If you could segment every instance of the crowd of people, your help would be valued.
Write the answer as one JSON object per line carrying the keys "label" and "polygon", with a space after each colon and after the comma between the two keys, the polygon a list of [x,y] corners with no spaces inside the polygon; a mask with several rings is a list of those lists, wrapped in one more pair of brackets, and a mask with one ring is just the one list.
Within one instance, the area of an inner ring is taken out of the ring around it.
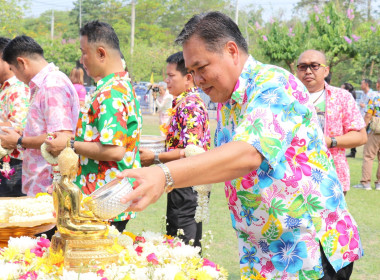
{"label": "crowd of people", "polygon": [[[96,81],[96,90],[88,96],[83,85],[83,70],[75,67],[68,77],[53,64],[45,60],[43,48],[32,38],[24,35],[11,39],[0,37],[0,106],[1,146],[9,154],[12,172],[2,169],[0,196],[33,196],[40,192],[49,192],[52,184],[52,167],[43,157],[40,147],[44,142],[51,156],[58,156],[68,143],[79,156],[79,170],[74,183],[87,195],[117,178],[127,177],[135,187],[121,202],[133,201],[128,210],[111,221],[118,230],[123,231],[129,220],[167,192],[167,234],[175,236],[182,229],[181,239],[198,247],[202,236],[202,224],[195,222],[194,217],[198,196],[191,186],[221,182],[225,182],[225,190],[233,226],[237,233],[242,277],[272,279],[350,279],[354,262],[364,255],[356,222],[347,209],[345,196],[350,187],[350,175],[345,150],[364,145],[362,180],[355,187],[370,190],[372,164],[375,157],[380,155],[380,94],[371,90],[368,78],[362,81],[363,94],[358,105],[355,100],[353,86],[347,83],[338,88],[325,81],[331,77],[325,54],[316,50],[305,50],[298,58],[296,76],[279,67],[260,63],[249,54],[247,44],[238,27],[229,17],[219,12],[211,12],[194,16],[188,21],[175,41],[184,49],[167,57],[166,80],[155,87],[155,103],[158,109],[162,134],[165,138],[166,152],[156,154],[150,150],[138,148],[143,124],[139,102],[132,88],[115,31],[109,24],[98,21],[87,22],[80,30],[81,63],[88,75]],[[213,101],[219,103],[215,141],[216,148],[210,150],[211,141],[207,108],[199,94],[202,89]],[[187,159],[183,150],[189,145],[201,146],[205,153]],[[375,190],[380,190],[380,172],[378,168]],[[350,156],[355,156],[356,150],[351,150]],[[376,87],[380,91],[380,79]]]}

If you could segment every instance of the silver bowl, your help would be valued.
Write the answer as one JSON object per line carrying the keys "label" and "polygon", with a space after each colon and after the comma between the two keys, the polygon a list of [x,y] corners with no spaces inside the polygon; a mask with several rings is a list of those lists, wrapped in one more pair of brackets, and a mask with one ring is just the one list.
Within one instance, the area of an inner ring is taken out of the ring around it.
{"label": "silver bowl", "polygon": [[140,148],[148,149],[152,151],[156,154],[158,154],[166,151],[165,146],[165,137],[161,136],[151,135],[142,135],[140,139]]}
{"label": "silver bowl", "polygon": [[128,202],[124,204],[120,202],[121,198],[123,197],[133,190],[132,184],[129,182],[127,177],[121,179],[116,179],[108,183],[102,187],[96,190],[90,195],[92,198],[91,205],[91,209],[95,216],[100,219],[104,220],[108,220],[115,217],[120,214],[124,212],[129,206],[132,202]]}

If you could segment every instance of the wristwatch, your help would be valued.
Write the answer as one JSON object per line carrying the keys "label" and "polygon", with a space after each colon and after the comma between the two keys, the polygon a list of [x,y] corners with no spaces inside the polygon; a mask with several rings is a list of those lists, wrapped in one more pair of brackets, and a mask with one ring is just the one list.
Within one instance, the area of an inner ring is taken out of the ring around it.
{"label": "wristwatch", "polygon": [[158,164],[162,163],[159,158],[159,154],[156,153],[154,156],[154,161],[153,162],[154,164]]}
{"label": "wristwatch", "polygon": [[165,164],[161,163],[156,166],[158,166],[162,169],[165,175],[165,181],[166,179],[164,190],[167,193],[171,192],[174,188],[174,181],[172,177],[169,169]]}
{"label": "wristwatch", "polygon": [[19,139],[17,141],[17,149],[19,150],[23,149],[22,144],[23,136],[19,137]]}
{"label": "wristwatch", "polygon": [[75,140],[73,139],[70,140],[70,145],[71,149],[75,152],[75,150],[74,146]]}
{"label": "wristwatch", "polygon": [[335,137],[331,137],[331,143],[330,148],[333,148],[337,146],[337,141]]}

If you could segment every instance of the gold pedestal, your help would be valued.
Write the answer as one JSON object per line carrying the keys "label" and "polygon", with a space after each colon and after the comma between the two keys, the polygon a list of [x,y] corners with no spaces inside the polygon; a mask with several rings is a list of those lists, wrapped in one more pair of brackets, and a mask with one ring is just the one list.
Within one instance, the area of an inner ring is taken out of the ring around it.
{"label": "gold pedestal", "polygon": [[64,265],[66,269],[78,272],[82,272],[97,271],[101,265],[105,265],[118,262],[118,253],[112,250],[113,239],[107,237],[95,239],[75,239],[68,237],[61,236],[60,232],[56,232],[52,239],[50,249],[54,256],[55,255],[61,252],[64,258]]}

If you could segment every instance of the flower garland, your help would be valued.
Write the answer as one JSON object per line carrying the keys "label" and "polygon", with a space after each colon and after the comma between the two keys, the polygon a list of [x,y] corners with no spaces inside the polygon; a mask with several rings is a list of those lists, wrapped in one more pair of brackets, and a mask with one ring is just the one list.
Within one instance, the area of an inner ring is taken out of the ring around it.
{"label": "flower garland", "polygon": [[[47,146],[44,142],[41,146],[40,151],[41,149],[41,154],[46,161],[50,164],[52,165],[53,177],[53,184],[51,185],[54,185],[54,183],[59,181],[61,177],[58,165],[58,157],[54,157],[52,154],[47,151]],[[47,139],[49,140],[53,140],[55,137],[54,133],[48,133],[47,135]]]}
{"label": "flower garland", "polygon": [[58,254],[54,255],[49,252],[50,241],[42,236],[36,239],[28,237],[10,238],[7,248],[0,249],[0,267],[3,279],[32,279],[36,280],[59,279],[113,280],[152,279],[168,280],[203,279],[228,279],[228,272],[223,268],[207,259],[199,257],[200,248],[186,245],[178,238],[151,232],[143,232],[139,237],[129,232],[119,233],[115,227],[111,226],[108,233],[115,241],[113,247],[119,254],[119,262],[100,268],[95,272],[81,273],[66,270],[63,264],[64,260],[62,255]]}
{"label": "flower garland", "polygon": [[[204,222],[208,223],[209,219],[209,210],[208,206],[209,200],[209,194],[211,190],[212,186],[211,184],[205,184],[207,185],[202,185],[194,186],[193,188],[198,194],[197,200],[198,204],[195,215],[195,220],[198,224],[200,222]],[[185,149],[185,156],[188,157],[196,155],[205,152],[204,149],[198,146],[192,145],[188,145]]]}
{"label": "flower garland", "polygon": [[[11,149],[6,149],[1,146],[1,139],[0,142],[0,159],[4,160],[3,161],[2,168],[0,169],[1,175],[5,178],[9,180],[12,175],[14,175],[15,171],[13,167],[12,169],[10,166],[10,159],[11,161],[10,154],[14,151]],[[1,183],[1,179],[0,181]]]}

